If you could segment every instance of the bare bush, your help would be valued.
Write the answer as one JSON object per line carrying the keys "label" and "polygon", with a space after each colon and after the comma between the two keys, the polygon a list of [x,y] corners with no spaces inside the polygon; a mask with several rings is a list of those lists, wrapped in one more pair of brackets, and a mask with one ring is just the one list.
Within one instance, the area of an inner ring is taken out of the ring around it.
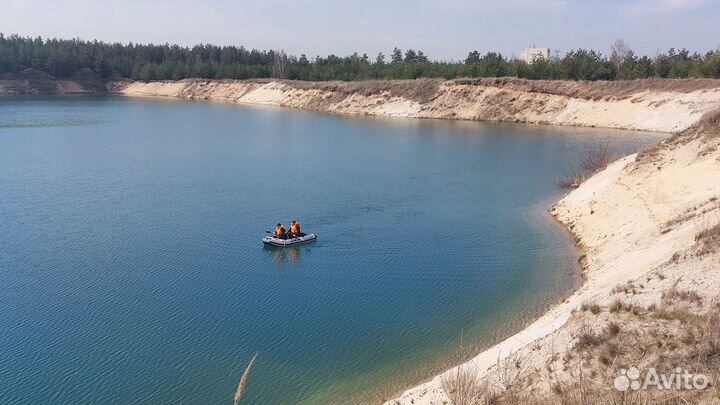
{"label": "bare bush", "polygon": [[698,245],[699,250],[698,251],[699,255],[703,255],[714,252],[720,248],[720,223],[696,233],[695,240]]}
{"label": "bare bush", "polygon": [[601,310],[601,309],[600,305],[595,302],[583,302],[580,307],[581,311],[589,311],[594,314],[598,314]]}
{"label": "bare bush", "polygon": [[576,350],[581,351],[586,350],[599,345],[601,342],[602,344],[601,337],[594,330],[591,325],[585,324],[581,326],[581,327],[578,333],[577,340],[575,347]]}
{"label": "bare bush", "polygon": [[557,179],[558,185],[564,188],[576,188],[586,180],[593,175],[604,169],[618,157],[610,152],[608,145],[605,145],[589,150],[582,156],[577,165],[569,168],[565,175]]}
{"label": "bare bush", "polygon": [[487,382],[482,381],[477,368],[463,364],[443,374],[442,379],[442,387],[448,397],[454,405],[474,405],[479,404],[483,397],[485,392],[483,388],[487,388]]}

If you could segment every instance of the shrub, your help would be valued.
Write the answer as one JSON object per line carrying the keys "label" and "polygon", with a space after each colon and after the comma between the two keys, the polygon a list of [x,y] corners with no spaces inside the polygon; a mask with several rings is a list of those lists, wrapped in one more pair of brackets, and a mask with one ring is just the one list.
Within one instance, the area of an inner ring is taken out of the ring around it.
{"label": "shrub", "polygon": [[618,157],[610,152],[607,143],[605,145],[589,150],[582,156],[577,166],[569,168],[565,175],[557,179],[558,186],[565,188],[576,188],[591,176],[604,169]]}

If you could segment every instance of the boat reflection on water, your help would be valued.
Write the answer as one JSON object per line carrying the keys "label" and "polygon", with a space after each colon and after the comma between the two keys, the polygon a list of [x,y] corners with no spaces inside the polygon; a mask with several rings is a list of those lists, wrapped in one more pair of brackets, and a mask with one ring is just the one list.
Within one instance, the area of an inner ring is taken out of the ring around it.
{"label": "boat reflection on water", "polygon": [[267,254],[272,256],[275,262],[278,266],[288,262],[295,264],[297,264],[300,262],[301,250],[302,248],[298,246],[293,246],[282,248],[268,246],[264,246],[264,250]]}

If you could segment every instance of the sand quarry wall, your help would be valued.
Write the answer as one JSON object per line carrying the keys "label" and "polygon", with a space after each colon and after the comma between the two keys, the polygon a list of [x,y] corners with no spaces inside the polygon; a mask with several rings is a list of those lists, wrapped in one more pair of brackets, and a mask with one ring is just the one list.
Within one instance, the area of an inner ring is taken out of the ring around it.
{"label": "sand quarry wall", "polygon": [[665,132],[676,132],[686,129],[699,120],[703,114],[720,106],[720,80],[652,80],[608,82],[529,81],[518,79],[465,79],[446,81],[426,79],[398,81],[334,82],[312,82],[257,80],[244,81],[187,79],[178,81],[134,82],[128,81],[110,82],[107,87],[109,92],[124,95],[214,100],[305,109],[331,113],[374,116],[474,120],[628,129]]}

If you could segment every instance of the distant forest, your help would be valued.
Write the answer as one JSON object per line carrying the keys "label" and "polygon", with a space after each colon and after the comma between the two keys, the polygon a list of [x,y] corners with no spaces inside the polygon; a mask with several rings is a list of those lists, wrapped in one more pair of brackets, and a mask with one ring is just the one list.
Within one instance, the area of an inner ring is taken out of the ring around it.
{"label": "distant forest", "polygon": [[682,49],[672,49],[652,57],[638,56],[620,39],[613,44],[609,56],[593,50],[579,49],[545,59],[536,60],[531,64],[493,52],[483,53],[472,50],[464,61],[442,61],[432,60],[420,50],[403,50],[396,48],[387,56],[382,53],[373,58],[355,53],[349,56],[292,56],[280,51],[250,49],[234,46],[199,45],[191,47],[168,45],[107,43],[94,41],[33,38],[0,34],[0,76],[8,76],[30,68],[45,72],[58,78],[70,78],[82,71],[92,70],[102,79],[130,78],[136,80],[175,80],[187,78],[226,79],[274,78],[316,81],[340,80],[442,78],[449,79],[461,77],[497,77],[508,76],[531,79],[602,80],[622,80],[657,77],[666,78],[720,78],[720,50],[713,50],[703,54]]}

